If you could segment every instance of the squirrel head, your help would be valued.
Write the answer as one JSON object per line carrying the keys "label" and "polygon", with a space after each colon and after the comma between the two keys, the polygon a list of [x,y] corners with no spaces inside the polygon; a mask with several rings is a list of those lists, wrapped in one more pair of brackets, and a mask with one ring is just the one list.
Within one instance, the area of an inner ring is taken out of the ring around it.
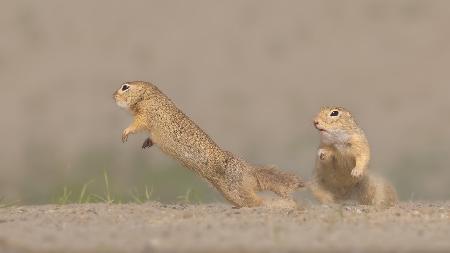
{"label": "squirrel head", "polygon": [[114,91],[113,97],[119,107],[131,109],[138,103],[142,101],[150,98],[152,94],[159,92],[158,88],[154,85],[150,83],[141,81],[133,81],[129,82],[123,83],[121,87],[115,92]]}
{"label": "squirrel head", "polygon": [[320,132],[322,139],[323,140],[328,143],[343,143],[348,141],[355,132],[360,130],[358,125],[349,111],[342,107],[328,107],[322,107],[320,111],[313,121],[314,125]]}

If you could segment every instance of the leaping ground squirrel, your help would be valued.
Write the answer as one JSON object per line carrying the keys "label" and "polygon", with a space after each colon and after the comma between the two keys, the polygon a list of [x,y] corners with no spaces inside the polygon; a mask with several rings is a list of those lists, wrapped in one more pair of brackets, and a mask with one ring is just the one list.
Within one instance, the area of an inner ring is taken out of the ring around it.
{"label": "leaping ground squirrel", "polygon": [[164,152],[180,162],[185,166],[195,172],[214,186],[222,193],[225,198],[237,207],[249,207],[261,205],[263,201],[255,192],[269,190],[284,198],[288,198],[290,193],[303,186],[303,181],[296,176],[273,167],[253,166],[229,152],[222,149],[195,123],[176,107],[174,103],[153,84],[141,81],[125,82],[113,95],[116,102],[120,107],[127,108],[134,116],[134,122],[122,132],[122,141],[126,141],[129,135],[142,131],[147,132],[150,137],[144,141],[143,148],[156,145]]}
{"label": "leaping ground squirrel", "polygon": [[316,161],[315,177],[310,187],[315,197],[322,203],[333,203],[351,199],[355,199],[358,203],[367,205],[388,206],[394,205],[397,200],[396,190],[386,181],[382,178],[368,174],[368,168],[370,157],[370,151],[368,142],[363,131],[356,122],[349,111],[341,107],[323,107],[314,120],[314,126],[319,130],[321,139]]}

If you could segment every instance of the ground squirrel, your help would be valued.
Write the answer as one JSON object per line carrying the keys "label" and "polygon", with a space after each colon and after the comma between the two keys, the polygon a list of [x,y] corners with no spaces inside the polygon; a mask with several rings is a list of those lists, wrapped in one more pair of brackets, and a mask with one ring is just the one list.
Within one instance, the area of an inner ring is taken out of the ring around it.
{"label": "ground squirrel", "polygon": [[314,118],[314,125],[320,132],[321,140],[316,160],[315,176],[313,181],[310,185],[313,195],[322,203],[333,203],[351,199],[356,200],[359,204],[373,205],[392,206],[397,202],[396,190],[386,181],[383,178],[368,174],[368,166],[370,158],[370,151],[368,142],[363,131],[356,122],[349,111],[341,107],[323,107],[318,115]]}
{"label": "ground squirrel", "polygon": [[205,179],[221,192],[225,198],[237,207],[249,207],[261,205],[263,201],[255,192],[269,190],[284,198],[289,198],[289,194],[304,185],[302,180],[293,174],[282,171],[272,166],[253,166],[229,152],[222,149],[195,123],[180,110],[176,106],[173,102],[154,85],[150,83],[141,81],[125,82],[113,95],[116,102],[120,107],[127,108],[134,116],[134,122],[122,132],[122,142],[126,141],[129,135],[142,131],[147,132],[150,137],[144,141],[143,148],[149,147],[154,144],[162,150]]}

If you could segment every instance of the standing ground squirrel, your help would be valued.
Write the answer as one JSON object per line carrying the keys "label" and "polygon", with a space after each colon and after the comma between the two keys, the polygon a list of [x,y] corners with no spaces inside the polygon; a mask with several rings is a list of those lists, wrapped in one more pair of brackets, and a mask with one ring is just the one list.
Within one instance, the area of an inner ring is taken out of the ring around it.
{"label": "standing ground squirrel", "polygon": [[303,186],[303,181],[293,174],[282,171],[274,167],[264,166],[253,166],[229,152],[222,149],[195,123],[176,107],[174,103],[153,84],[141,81],[125,82],[113,95],[116,102],[120,107],[127,108],[134,116],[134,122],[122,132],[122,141],[126,141],[129,135],[142,131],[146,131],[150,137],[144,141],[143,148],[149,147],[155,144],[164,152],[180,162],[185,166],[195,172],[217,188],[227,200],[231,202],[237,207],[249,207],[261,205],[263,201],[255,192],[269,190],[284,198],[288,198],[290,193]]}
{"label": "standing ground squirrel", "polygon": [[382,178],[371,175],[369,175],[367,171],[370,158],[370,151],[368,142],[363,131],[356,122],[349,111],[341,107],[323,107],[314,120],[314,125],[320,132],[321,140],[316,160],[315,178],[311,184],[310,188],[317,199],[322,203],[333,203],[355,198],[360,204],[386,206],[391,206],[396,203],[397,197],[395,189],[386,181]]}

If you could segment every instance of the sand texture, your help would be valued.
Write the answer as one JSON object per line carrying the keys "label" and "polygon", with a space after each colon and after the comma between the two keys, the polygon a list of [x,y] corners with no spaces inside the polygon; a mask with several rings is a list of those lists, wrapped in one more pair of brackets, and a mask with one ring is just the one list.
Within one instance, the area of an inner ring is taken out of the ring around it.
{"label": "sand texture", "polygon": [[156,202],[151,202],[144,204],[114,204],[55,205],[12,207],[0,209],[0,252],[296,252],[300,251],[317,252],[419,252],[431,251],[450,252],[450,203],[424,203],[414,202],[402,203],[396,207],[385,210],[364,206],[330,206],[308,205],[292,209],[248,208],[236,209],[224,204],[176,205],[167,205]]}

